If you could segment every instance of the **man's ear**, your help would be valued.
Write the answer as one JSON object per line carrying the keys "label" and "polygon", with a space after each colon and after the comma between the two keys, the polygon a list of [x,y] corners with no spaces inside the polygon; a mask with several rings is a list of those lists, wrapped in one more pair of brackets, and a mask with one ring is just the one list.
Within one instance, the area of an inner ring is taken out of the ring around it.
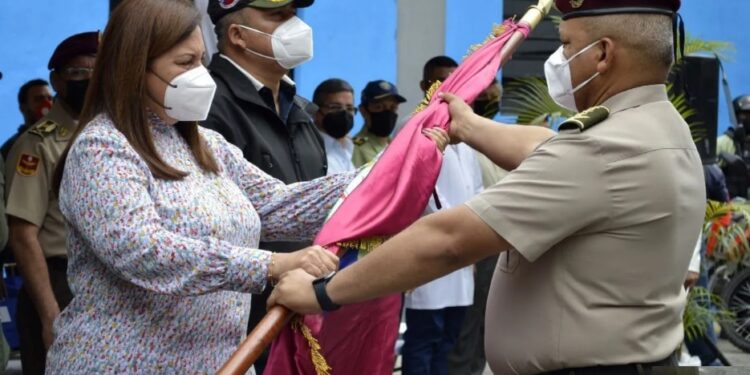
{"label": "man's ear", "polygon": [[597,56],[598,60],[597,65],[597,71],[602,74],[606,73],[609,70],[613,67],[616,44],[613,40],[607,37],[601,40],[597,51]]}
{"label": "man's ear", "polygon": [[230,25],[227,31],[228,42],[233,46],[238,46],[239,48],[246,49],[247,47],[245,40],[242,37],[242,28],[235,24]]}

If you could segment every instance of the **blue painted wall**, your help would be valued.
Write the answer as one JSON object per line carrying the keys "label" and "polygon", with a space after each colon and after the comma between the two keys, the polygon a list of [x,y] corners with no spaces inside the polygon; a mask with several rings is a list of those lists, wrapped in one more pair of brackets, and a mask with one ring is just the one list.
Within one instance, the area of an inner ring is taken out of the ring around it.
{"label": "blue painted wall", "polygon": [[459,61],[467,54],[470,46],[484,41],[491,33],[493,24],[498,24],[502,22],[503,12],[503,0],[446,0],[445,54]]}
{"label": "blue painted wall", "polygon": [[[301,96],[311,99],[316,85],[329,78],[340,78],[349,82],[355,90],[355,105],[358,105],[361,91],[370,80],[383,79],[396,83],[397,77],[397,0],[377,0],[360,2],[342,1],[319,1],[312,7],[301,12],[301,17],[314,29],[314,59],[295,70],[295,79]],[[355,127],[350,134],[356,134],[362,126],[362,116],[357,116]]]}
{"label": "blue painted wall", "polygon": [[85,31],[103,30],[106,24],[109,8],[109,1],[60,0],[56,1],[45,1],[31,6],[29,2],[17,1],[5,1],[0,7],[0,45],[4,49],[0,58],[0,72],[4,73],[0,85],[0,140],[4,141],[14,133],[23,120],[18,108],[17,96],[18,90],[23,83],[35,78],[49,79],[48,62],[51,55],[57,45],[68,36]]}

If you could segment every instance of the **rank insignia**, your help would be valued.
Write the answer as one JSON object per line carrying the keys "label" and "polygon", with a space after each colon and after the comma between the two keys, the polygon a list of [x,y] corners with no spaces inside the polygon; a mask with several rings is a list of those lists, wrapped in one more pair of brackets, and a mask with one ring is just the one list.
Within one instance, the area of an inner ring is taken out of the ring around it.
{"label": "rank insignia", "polygon": [[19,159],[17,165],[16,169],[18,174],[22,176],[34,176],[37,174],[40,161],[40,158],[36,156],[28,154],[22,154]]}
{"label": "rank insignia", "polygon": [[595,106],[572,117],[561,124],[558,130],[562,131],[583,132],[600,123],[607,119],[609,117],[610,113],[609,109],[603,106]]}

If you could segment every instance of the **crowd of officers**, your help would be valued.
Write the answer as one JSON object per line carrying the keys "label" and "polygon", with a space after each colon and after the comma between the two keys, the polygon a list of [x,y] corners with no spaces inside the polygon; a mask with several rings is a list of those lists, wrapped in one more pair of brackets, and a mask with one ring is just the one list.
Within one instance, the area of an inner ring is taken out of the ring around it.
{"label": "crowd of officers", "polygon": [[[353,86],[341,79],[329,79],[318,85],[311,102],[297,95],[295,83],[287,76],[290,66],[277,59],[251,53],[254,39],[245,37],[230,26],[244,23],[246,28],[283,24],[296,14],[296,8],[310,5],[313,1],[273,0],[240,0],[235,2],[217,1],[208,9],[218,37],[218,53],[211,57],[208,68],[218,88],[208,118],[201,125],[217,131],[242,151],[245,158],[270,175],[286,183],[305,181],[329,174],[351,171],[372,161],[384,150],[403,123],[398,117],[399,106],[407,101],[392,82],[374,79],[362,89],[357,105]],[[21,357],[24,374],[43,374],[47,348],[52,344],[54,320],[73,297],[66,280],[67,258],[65,224],[51,187],[54,168],[77,126],[98,49],[99,36],[96,31],[72,35],[60,43],[49,60],[49,82],[39,79],[30,81],[21,88],[18,99],[24,121],[17,133],[3,145],[5,213],[0,218],[8,218],[8,245],[24,283],[18,297],[17,325],[21,341]],[[418,340],[439,336],[429,347],[416,349],[412,361],[427,363],[439,362],[447,351],[450,355],[429,373],[481,374],[485,367],[483,341],[484,313],[490,281],[497,260],[497,256],[477,264],[472,283],[472,304],[458,303],[447,307],[462,307],[462,323],[452,325],[459,328],[435,327],[418,327],[425,330]],[[425,92],[437,81],[443,81],[458,65],[447,56],[437,56],[425,64],[420,87]],[[730,139],[721,141],[725,169],[735,165],[734,154],[747,159],[743,126],[738,126],[725,136]],[[625,111],[640,103],[660,102],[660,86],[630,91],[612,105]],[[501,90],[498,84],[493,84],[474,103],[473,111],[490,119],[499,112]],[[506,173],[478,154],[474,163],[485,188],[494,184]],[[252,329],[266,313],[266,295],[254,296],[248,329]],[[280,252],[296,250],[309,244],[273,242],[260,244],[260,248]],[[740,123],[750,125],[750,96],[736,102]],[[353,137],[349,137],[357,114],[365,120],[362,130]],[[262,374],[265,362],[262,357],[254,366]],[[654,364],[660,365],[673,363],[671,356]],[[661,7],[676,12],[678,3]],[[503,259],[515,256],[516,268],[519,254],[512,252]],[[747,185],[734,190],[747,192]],[[727,172],[729,181],[736,177]]]}
{"label": "crowd of officers", "polygon": [[[241,149],[245,158],[272,176],[288,183],[311,180],[321,176],[354,170],[370,162],[385,149],[403,121],[398,118],[399,105],[406,102],[394,84],[384,80],[372,80],[361,92],[359,104],[355,106],[355,90],[347,81],[335,78],[324,81],[316,89],[311,102],[297,95],[295,85],[284,70],[270,69],[263,65],[277,62],[247,61],[239,48],[225,43],[207,66],[218,87],[208,119],[200,125],[216,130]],[[16,264],[24,283],[19,292],[16,324],[19,334],[23,374],[44,374],[46,351],[52,343],[54,320],[73,298],[66,279],[67,260],[65,223],[51,185],[56,164],[76,128],[97,54],[99,32],[85,32],[68,37],[58,45],[48,63],[49,81],[34,78],[19,89],[18,102],[24,121],[13,136],[2,145],[4,165],[5,201],[9,232],[5,261]],[[470,367],[481,373],[485,366],[481,341],[483,312],[483,307],[471,313],[469,332],[463,335],[464,348],[453,357],[459,373],[466,374]],[[450,57],[438,56],[427,62],[421,84],[425,91],[435,81],[444,80],[458,65]],[[498,113],[501,91],[495,83],[477,102],[477,112],[493,117]],[[267,294],[254,297],[248,329],[252,329],[265,314]],[[486,298],[492,267],[488,264],[476,277],[484,281],[477,285],[479,307]],[[432,332],[443,348],[452,348],[460,335],[461,318],[449,337],[442,338],[443,332]],[[260,248],[276,251],[293,251],[309,244],[275,242],[261,244]],[[505,174],[486,160],[481,167],[482,176],[495,181]],[[365,125],[354,137],[349,137],[357,114],[362,116]],[[273,77],[254,78],[258,71],[278,71]],[[263,357],[255,366],[259,374],[264,366]],[[420,357],[429,363],[432,355],[421,353]]]}

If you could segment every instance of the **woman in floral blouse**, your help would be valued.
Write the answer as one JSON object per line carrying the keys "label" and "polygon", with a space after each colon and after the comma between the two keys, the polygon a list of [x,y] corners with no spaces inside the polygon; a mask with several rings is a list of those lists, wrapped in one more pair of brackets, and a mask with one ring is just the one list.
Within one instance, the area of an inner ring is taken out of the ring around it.
{"label": "woman in floral blouse", "polygon": [[[272,254],[257,248],[259,241],[310,240],[322,225],[329,210],[354,174],[343,174],[286,186],[247,162],[240,151],[215,132],[198,127],[196,122],[206,117],[216,86],[200,62],[204,51],[197,9],[188,0],[126,0],[114,11],[104,34],[80,126],[58,170],[60,206],[69,228],[69,280],[75,297],[55,323],[55,339],[47,358],[47,373],[103,374],[146,373],[214,373],[243,339],[252,293],[261,292],[268,280],[297,267],[319,276],[337,268],[337,258],[318,246],[287,254]],[[429,134],[436,141],[447,143],[444,134]]]}

